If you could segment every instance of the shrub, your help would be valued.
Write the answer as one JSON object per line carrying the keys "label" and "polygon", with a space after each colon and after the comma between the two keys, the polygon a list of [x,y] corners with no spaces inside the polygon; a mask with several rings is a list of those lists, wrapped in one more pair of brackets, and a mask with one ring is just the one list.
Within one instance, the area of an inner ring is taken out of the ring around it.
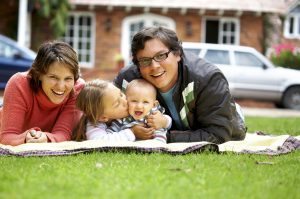
{"label": "shrub", "polygon": [[272,62],[276,65],[288,68],[291,68],[300,70],[300,49],[291,44],[281,44],[274,46],[272,49],[271,57],[270,58]]}

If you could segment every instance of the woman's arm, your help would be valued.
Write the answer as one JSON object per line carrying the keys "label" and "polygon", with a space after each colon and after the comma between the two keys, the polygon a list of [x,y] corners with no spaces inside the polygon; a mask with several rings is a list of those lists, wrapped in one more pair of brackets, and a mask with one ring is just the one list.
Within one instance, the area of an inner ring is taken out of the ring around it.
{"label": "woman's arm", "polygon": [[29,129],[25,129],[25,132],[23,128],[25,121],[26,112],[30,111],[30,100],[32,100],[32,92],[30,88],[29,90],[29,85],[27,85],[27,81],[26,76],[22,73],[17,73],[9,80],[6,86],[4,94],[2,111],[0,110],[1,114],[1,118],[0,137],[0,143],[10,145],[19,145],[25,143],[25,138],[27,133]]}

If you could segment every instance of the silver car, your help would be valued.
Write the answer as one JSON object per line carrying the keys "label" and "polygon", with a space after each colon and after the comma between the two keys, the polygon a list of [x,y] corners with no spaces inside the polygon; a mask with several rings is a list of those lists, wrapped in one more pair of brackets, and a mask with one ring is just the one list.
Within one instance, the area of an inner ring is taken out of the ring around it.
{"label": "silver car", "polygon": [[215,44],[198,43],[184,42],[183,45],[184,51],[189,51],[206,60],[218,66],[227,78],[231,92],[235,98],[239,98],[261,100],[274,102],[279,107],[281,107],[300,110],[300,71],[296,70],[279,67],[275,67],[269,60],[256,50],[250,47],[229,45]]}

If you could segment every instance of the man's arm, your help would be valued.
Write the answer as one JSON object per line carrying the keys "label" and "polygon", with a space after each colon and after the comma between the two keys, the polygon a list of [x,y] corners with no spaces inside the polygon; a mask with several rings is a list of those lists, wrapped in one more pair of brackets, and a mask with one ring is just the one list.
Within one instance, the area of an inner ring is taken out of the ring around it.
{"label": "man's arm", "polygon": [[[196,93],[195,100],[195,105],[194,110],[190,110],[187,117],[193,117],[193,124],[190,125],[191,130],[181,131],[175,130],[171,131],[168,135],[168,142],[191,142],[206,141],[216,143],[222,143],[227,141],[232,140],[233,128],[233,123],[238,121],[233,120],[233,114],[236,114],[235,105],[231,97],[229,90],[228,84],[225,78],[222,73],[218,72],[213,73],[205,85]],[[199,89],[196,84],[195,89]],[[193,114],[193,116],[189,116],[189,114]]]}

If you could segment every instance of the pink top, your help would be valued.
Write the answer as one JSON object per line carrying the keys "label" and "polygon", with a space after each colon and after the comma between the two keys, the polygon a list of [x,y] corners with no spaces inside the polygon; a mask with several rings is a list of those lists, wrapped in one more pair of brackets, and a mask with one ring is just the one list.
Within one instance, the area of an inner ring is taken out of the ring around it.
{"label": "pink top", "polygon": [[29,84],[29,77],[27,77],[27,72],[15,74],[8,82],[5,89],[3,101],[4,105],[0,110],[0,143],[10,145],[18,145],[24,143],[27,131],[28,130],[34,128],[46,132],[49,141],[54,142],[58,142],[70,140],[72,131],[78,122],[81,116],[81,112],[75,107],[76,98],[79,92],[84,87],[84,80],[80,79],[75,83],[74,89],[74,93],[72,93],[60,104],[56,104],[52,103],[41,89],[36,93],[34,93]]}

